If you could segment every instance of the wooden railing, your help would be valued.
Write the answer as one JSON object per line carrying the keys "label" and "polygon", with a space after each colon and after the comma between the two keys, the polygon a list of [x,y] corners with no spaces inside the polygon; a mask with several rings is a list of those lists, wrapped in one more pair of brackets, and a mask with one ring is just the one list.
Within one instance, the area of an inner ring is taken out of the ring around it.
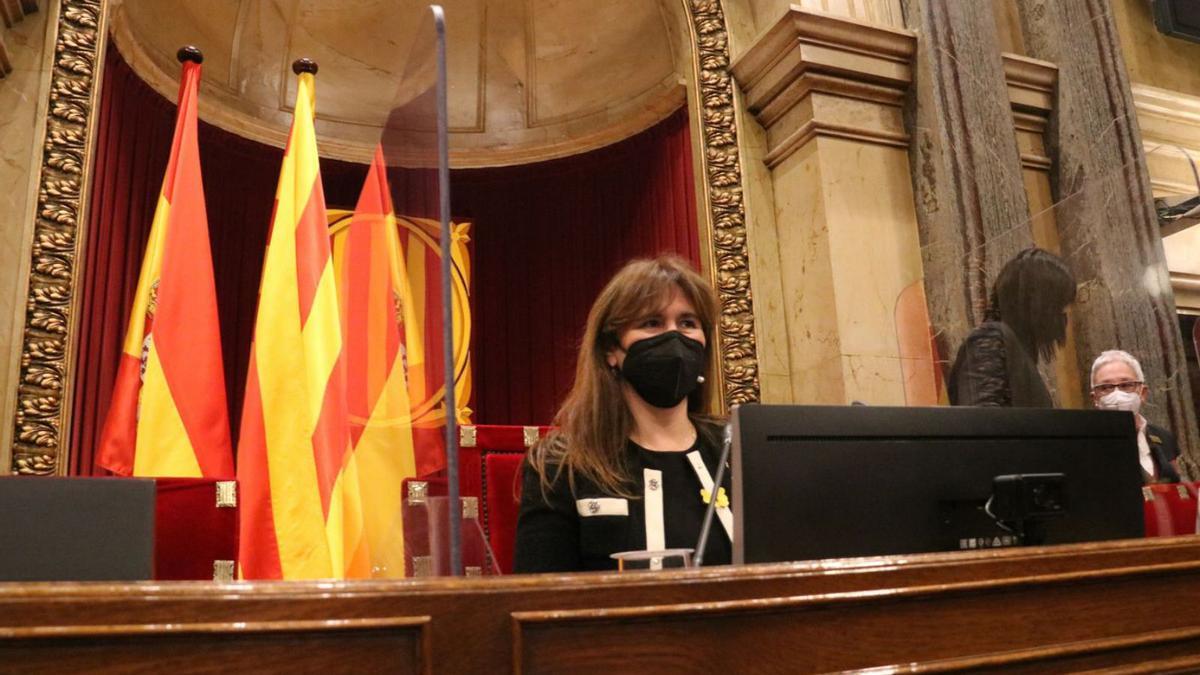
{"label": "wooden railing", "polygon": [[653,672],[794,673],[889,667],[899,671],[940,672],[971,669],[1058,673],[1137,664],[1140,673],[1200,670],[1200,538],[1185,537],[1043,548],[625,574],[583,574],[377,582],[53,584],[0,584],[0,670],[23,672],[283,672],[596,673]]}

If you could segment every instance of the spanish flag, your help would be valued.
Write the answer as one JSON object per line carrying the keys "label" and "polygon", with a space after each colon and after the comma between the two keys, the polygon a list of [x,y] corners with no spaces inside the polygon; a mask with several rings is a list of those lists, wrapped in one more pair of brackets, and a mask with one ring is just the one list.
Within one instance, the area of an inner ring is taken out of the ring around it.
{"label": "spanish flag", "polygon": [[240,434],[238,475],[242,493],[240,552],[241,576],[247,579],[302,579],[368,576],[368,557],[363,540],[355,464],[351,463],[343,343],[314,128],[314,65],[300,61],[294,67],[299,77],[293,124],[284,156],[262,277]]}
{"label": "spanish flag", "polygon": [[231,477],[234,473],[213,273],[197,140],[197,98],[201,69],[198,58],[183,64],[174,137],[128,324],[112,402],[101,435],[97,463],[119,475],[188,477]]}
{"label": "spanish flag", "polygon": [[405,567],[401,514],[402,480],[417,475],[411,411],[406,372],[406,344],[421,339],[399,236],[398,225],[390,197],[382,151],[378,147],[349,226],[333,239],[333,254],[342,311],[343,332],[346,338],[347,393],[352,451],[351,461],[359,478],[365,538],[374,577],[403,577]]}

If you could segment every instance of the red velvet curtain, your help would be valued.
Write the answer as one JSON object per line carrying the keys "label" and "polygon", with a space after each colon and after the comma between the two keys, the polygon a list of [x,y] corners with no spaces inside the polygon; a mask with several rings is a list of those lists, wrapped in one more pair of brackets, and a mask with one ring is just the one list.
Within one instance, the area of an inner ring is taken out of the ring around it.
{"label": "red velvet curtain", "polygon": [[[452,210],[456,219],[472,219],[475,421],[494,424],[547,424],[572,380],[577,341],[592,300],[614,271],[631,258],[672,251],[698,264],[699,253],[687,113],[682,109],[646,132],[608,147],[570,158],[525,166],[453,171]],[[79,328],[71,430],[71,474],[81,475],[104,473],[94,463],[94,449],[107,411],[131,302],[171,142],[175,107],[137,77],[114,48],[109,50],[104,71],[85,259],[79,280]],[[199,138],[219,307],[231,422],[236,439],[263,256],[282,151],[201,123]],[[435,203],[429,171],[396,171],[390,176],[398,212],[432,217]],[[367,170],[364,165],[322,159],[322,176],[328,204],[353,208]]]}

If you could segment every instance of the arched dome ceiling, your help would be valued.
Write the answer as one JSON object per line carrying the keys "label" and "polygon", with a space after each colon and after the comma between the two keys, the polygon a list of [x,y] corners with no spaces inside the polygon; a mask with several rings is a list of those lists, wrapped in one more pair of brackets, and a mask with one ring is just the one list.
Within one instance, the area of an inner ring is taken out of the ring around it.
{"label": "arched dome ceiling", "polygon": [[[648,128],[686,100],[678,24],[679,0],[444,0],[447,18],[452,165],[464,167],[525,163],[573,154],[609,144]],[[400,83],[420,22],[426,22],[428,2],[412,0],[205,0],[201,2],[117,0],[113,3],[112,34],[120,51],[138,74],[170,100],[176,97],[179,67],[174,55],[181,45],[196,44],[205,55],[200,117],[243,136],[282,147],[290,122],[296,82],[289,65],[300,56],[317,60],[317,128],[322,154],[355,161],[368,161],[388,114],[404,91]]]}

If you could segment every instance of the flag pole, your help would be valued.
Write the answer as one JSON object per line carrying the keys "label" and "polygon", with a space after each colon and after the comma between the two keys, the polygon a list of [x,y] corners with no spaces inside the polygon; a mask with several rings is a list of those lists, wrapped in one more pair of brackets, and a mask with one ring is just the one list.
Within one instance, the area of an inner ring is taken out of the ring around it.
{"label": "flag pole", "polygon": [[455,360],[453,334],[452,249],[450,222],[450,193],[448,144],[447,77],[444,9],[439,5],[430,5],[436,29],[436,52],[437,80],[436,89],[439,203],[441,234],[441,270],[444,368],[445,374],[445,407],[446,413],[445,438],[448,491],[448,524],[450,572],[454,577],[463,575],[461,536],[462,522],[462,510],[459,485],[457,410],[455,386]]}

